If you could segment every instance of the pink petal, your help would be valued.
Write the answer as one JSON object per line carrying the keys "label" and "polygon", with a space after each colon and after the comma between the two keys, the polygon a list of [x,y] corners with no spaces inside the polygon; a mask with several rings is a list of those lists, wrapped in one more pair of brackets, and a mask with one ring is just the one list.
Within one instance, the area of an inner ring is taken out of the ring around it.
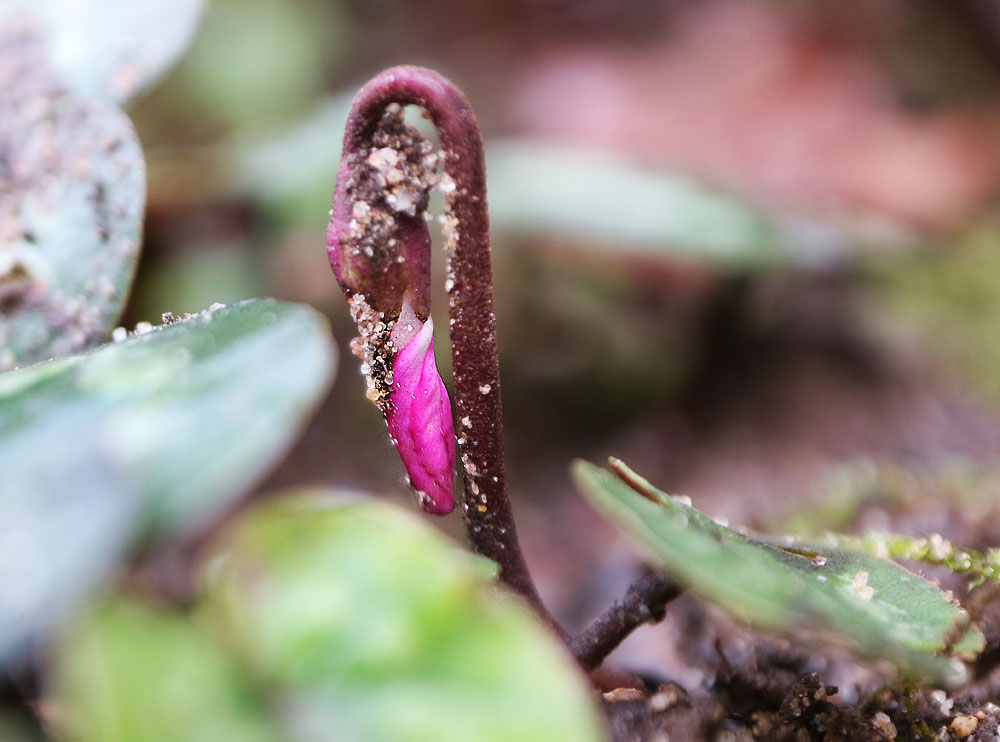
{"label": "pink petal", "polygon": [[393,388],[386,413],[386,420],[390,435],[401,457],[422,508],[434,514],[448,514],[454,507],[453,487],[454,483],[456,447],[450,402],[446,389],[436,367],[433,350],[433,324],[429,318],[397,355],[393,363]]}

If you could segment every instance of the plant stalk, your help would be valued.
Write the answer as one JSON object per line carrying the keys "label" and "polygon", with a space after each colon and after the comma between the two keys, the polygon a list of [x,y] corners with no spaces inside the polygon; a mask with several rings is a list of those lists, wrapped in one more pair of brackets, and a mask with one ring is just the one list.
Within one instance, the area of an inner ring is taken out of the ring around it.
{"label": "plant stalk", "polygon": [[553,625],[532,580],[519,545],[508,492],[504,456],[501,398],[483,148],[476,118],[465,96],[441,75],[421,67],[403,66],[385,70],[366,84],[355,99],[349,115],[344,140],[344,163],[350,163],[349,154],[364,151],[386,107],[391,103],[419,105],[429,114],[437,129],[443,150],[445,177],[451,179],[446,189],[445,236],[448,259],[447,282],[458,441],[464,481],[464,517],[473,549],[500,565],[500,580],[522,596],[541,615]]}
{"label": "plant stalk", "polygon": [[572,654],[585,670],[590,671],[600,666],[604,659],[637,627],[646,623],[656,623],[664,619],[667,604],[681,593],[681,589],[659,573],[650,573],[640,578],[630,585],[624,597],[613,604],[585,630],[571,640],[569,647]]}
{"label": "plant stalk", "polygon": [[[331,244],[336,245],[344,238],[337,232],[350,223],[354,206],[349,193],[352,172],[366,160],[384,113],[391,104],[420,106],[429,114],[438,131],[444,157],[444,174],[440,189],[445,193],[444,236],[448,261],[447,280],[457,434],[464,487],[463,510],[472,549],[500,565],[500,580],[523,598],[567,644],[585,671],[593,670],[638,625],[663,619],[666,605],[680,590],[661,575],[651,574],[636,581],[621,598],[577,638],[570,638],[552,618],[539,597],[521,551],[509,499],[504,458],[502,412],[483,147],[476,118],[466,97],[444,77],[426,68],[402,66],[382,71],[360,90],[349,111],[333,209]],[[347,271],[361,269],[370,301],[381,311],[398,311],[400,298],[405,290],[422,321],[429,315],[430,237],[422,213],[396,215],[396,235],[402,257],[398,262],[390,251],[379,258],[374,268],[343,265],[339,249],[331,250],[332,267],[348,297],[354,292]]]}

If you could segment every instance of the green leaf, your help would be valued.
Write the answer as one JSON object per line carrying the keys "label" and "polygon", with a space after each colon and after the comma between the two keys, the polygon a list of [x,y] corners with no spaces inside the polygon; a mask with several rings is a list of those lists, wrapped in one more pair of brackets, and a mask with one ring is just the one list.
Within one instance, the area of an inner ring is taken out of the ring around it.
{"label": "green leaf", "polygon": [[0,569],[0,661],[17,646],[38,635],[101,580],[139,528],[158,536],[188,530],[233,502],[283,456],[325,392],[333,373],[334,353],[325,319],[307,307],[266,300],[253,300],[213,310],[84,355],[68,357],[0,374],[0,553],[4,554]]}
{"label": "green leaf", "polygon": [[513,140],[492,145],[487,150],[491,223],[499,231],[568,235],[576,249],[597,248],[642,258],[693,259],[738,269],[774,267],[789,264],[813,266],[839,260],[856,253],[858,243],[901,244],[912,240],[896,225],[871,220],[822,218],[766,206],[693,177],[647,167],[625,157],[591,148],[559,146],[550,143]]}
{"label": "green leaf", "polygon": [[586,462],[576,461],[571,472],[577,485],[590,502],[651,556],[671,577],[702,598],[718,605],[733,617],[758,629],[809,642],[821,640],[835,646],[845,646],[871,658],[891,661],[903,675],[953,686],[963,683],[967,673],[959,658],[970,659],[984,646],[983,637],[975,627],[964,628],[968,618],[963,610],[949,602],[938,588],[893,563],[862,553],[791,542],[781,545],[729,529],[656,489],[618,461],[611,462],[622,478]]}
{"label": "green leaf", "polygon": [[0,5],[0,27],[13,26],[41,40],[45,50],[45,63],[64,87],[79,94],[124,102],[159,78],[185,49],[197,28],[203,0],[103,0],[99,2],[79,2],[75,0],[4,0]]}
{"label": "green leaf", "polygon": [[586,682],[554,636],[533,617],[524,605],[492,584],[493,564],[464,552],[412,514],[373,500],[355,501],[318,494],[262,507],[245,517],[208,565],[206,578],[212,598],[211,613],[218,631],[253,669],[254,674],[280,689],[286,702],[282,708],[289,739],[299,742],[327,740],[335,728],[337,739],[458,742],[515,742],[602,739],[601,725]]}
{"label": "green leaf", "polygon": [[71,98],[51,98],[30,90],[16,92],[0,106],[0,143],[6,152],[5,183],[0,192],[0,211],[4,218],[0,241],[0,371],[82,350],[105,340],[121,312],[130,286],[138,255],[145,194],[144,162],[138,139],[128,117],[110,104]]}
{"label": "green leaf", "polygon": [[994,405],[1000,400],[1000,347],[994,321],[1000,309],[1000,254],[996,248],[1000,237],[1000,220],[992,216],[948,235],[931,249],[904,255],[872,255],[868,262],[866,288],[872,297],[872,316],[879,320],[868,324],[879,330],[878,343],[902,346],[902,352],[919,351],[961,375],[960,383],[965,382],[977,396],[982,395]]}
{"label": "green leaf", "polygon": [[[231,153],[232,159],[226,172],[232,173],[231,188],[249,190],[254,197],[267,201],[292,200],[306,198],[322,188],[322,202],[328,207],[330,198],[330,173],[336,173],[341,155],[340,141],[330,141],[329,131],[343,131],[354,95],[354,91],[325,99],[307,115],[296,121],[278,128],[268,136],[255,141],[244,142]],[[296,162],[295,168],[287,167],[287,162]]]}
{"label": "green leaf", "polygon": [[54,684],[65,731],[59,738],[82,742],[278,742],[281,738],[266,717],[266,708],[243,672],[221,647],[182,614],[156,612],[133,601],[121,599],[90,611],[59,644]]}
{"label": "green leaf", "polygon": [[[241,0],[215,0],[207,5],[204,20],[198,38],[165,87],[176,103],[195,107],[201,117],[208,117],[225,131],[236,132],[238,137],[252,131],[272,126],[296,116],[323,95],[330,72],[337,68],[339,60],[349,55],[352,43],[342,18],[345,11],[339,3],[289,3],[282,0],[258,0],[249,4]],[[325,147],[314,150],[306,160],[288,161],[282,170],[310,167],[309,159],[325,156]]]}

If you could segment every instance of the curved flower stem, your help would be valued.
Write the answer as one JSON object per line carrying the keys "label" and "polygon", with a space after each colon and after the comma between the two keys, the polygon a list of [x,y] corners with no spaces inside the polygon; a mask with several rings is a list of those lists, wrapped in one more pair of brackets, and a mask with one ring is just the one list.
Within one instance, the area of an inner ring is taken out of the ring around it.
{"label": "curved flower stem", "polygon": [[[342,165],[334,208],[334,221],[345,223],[352,205],[344,197],[345,170],[366,150],[388,104],[419,105],[430,115],[438,131],[445,159],[446,195],[445,234],[449,263],[447,281],[458,434],[464,481],[464,512],[473,549],[500,565],[500,579],[526,599],[544,617],[551,622],[534,585],[519,546],[508,493],[504,459],[500,387],[485,182],[484,156],[477,121],[466,98],[447,80],[431,70],[404,65],[384,71],[365,85],[353,102],[345,133]],[[418,267],[425,274],[428,261]]]}
{"label": "curved flower stem", "polygon": [[423,215],[426,199],[414,213],[396,209],[389,220],[392,236],[379,232],[377,243],[358,243],[351,233],[356,203],[351,193],[366,162],[377,155],[372,143],[390,105],[419,105],[430,115],[439,133],[444,157],[444,176],[441,189],[445,194],[444,228],[448,266],[449,321],[453,361],[456,413],[464,483],[464,515],[473,549],[499,564],[501,581],[521,595],[567,644],[585,670],[593,670],[637,625],[662,619],[665,606],[679,591],[660,575],[647,575],[630,586],[626,594],[579,636],[572,640],[550,616],[539,597],[520,549],[508,493],[504,459],[500,387],[483,151],[477,120],[466,98],[449,81],[431,70],[403,65],[382,72],[365,85],[354,100],[347,123],[328,240],[332,268],[349,298],[371,308],[378,315],[368,319],[377,329],[400,314],[402,306],[410,306],[421,323],[428,319],[430,311],[430,238]]}

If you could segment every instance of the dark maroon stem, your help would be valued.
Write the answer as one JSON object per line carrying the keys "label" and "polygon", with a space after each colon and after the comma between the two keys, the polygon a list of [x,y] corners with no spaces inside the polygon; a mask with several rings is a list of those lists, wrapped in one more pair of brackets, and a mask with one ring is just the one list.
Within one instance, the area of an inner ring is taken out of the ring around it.
{"label": "dark maroon stem", "polygon": [[[444,169],[455,188],[446,190],[445,237],[449,260],[447,281],[458,437],[464,480],[464,512],[473,549],[500,565],[500,580],[522,596],[567,642],[583,668],[592,670],[639,624],[662,619],[664,607],[679,591],[659,575],[644,576],[629,588],[626,595],[577,638],[571,640],[550,617],[537,592],[520,549],[508,494],[504,458],[502,417],[483,148],[476,118],[466,98],[447,80],[431,70],[406,65],[384,71],[368,82],[356,96],[348,117],[328,242],[332,267],[347,295],[354,293],[357,275],[349,277],[347,271],[373,271],[360,260],[344,266],[339,232],[349,223],[354,203],[348,192],[353,170],[363,164],[386,108],[391,104],[418,105],[428,112],[437,128],[445,158]],[[422,214],[398,217],[396,236],[404,259],[398,265],[394,259],[379,264],[377,273],[362,275],[366,296],[379,311],[398,312],[403,290],[409,290],[417,315],[424,319],[429,313],[430,238]]]}
{"label": "dark maroon stem", "polygon": [[637,580],[628,589],[625,596],[611,606],[585,630],[570,641],[570,650],[581,666],[589,671],[599,667],[605,658],[637,627],[645,623],[657,623],[665,617],[665,605],[678,596],[682,591],[665,577],[657,573],[651,573]]}
{"label": "dark maroon stem", "polygon": [[419,105],[428,112],[438,130],[445,157],[445,170],[456,188],[447,198],[454,239],[449,240],[449,308],[458,437],[464,478],[464,510],[473,549],[500,565],[500,579],[526,599],[541,615],[548,617],[531,578],[519,545],[508,494],[504,457],[500,386],[485,182],[484,154],[477,121],[466,98],[447,79],[430,70],[404,65],[384,71],[371,80],[357,95],[348,118],[335,209],[351,209],[341,190],[354,154],[365,151],[386,107],[391,103]]}

